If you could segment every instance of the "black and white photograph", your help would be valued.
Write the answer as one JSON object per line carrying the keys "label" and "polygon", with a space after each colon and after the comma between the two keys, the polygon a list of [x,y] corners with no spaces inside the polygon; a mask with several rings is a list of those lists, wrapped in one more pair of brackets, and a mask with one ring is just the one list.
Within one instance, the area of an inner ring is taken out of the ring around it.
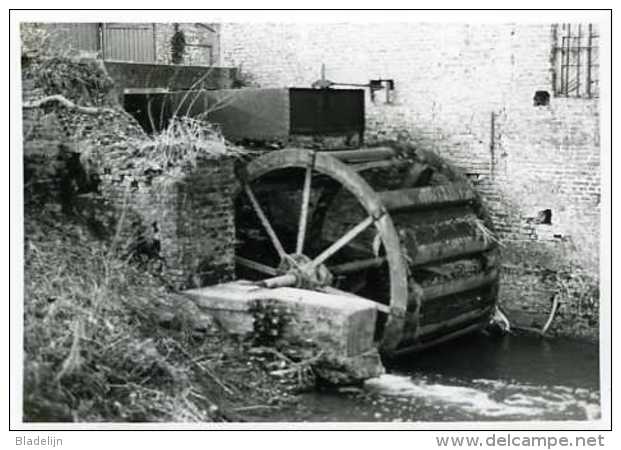
{"label": "black and white photograph", "polygon": [[[611,150],[610,123],[612,11],[291,11],[13,11],[12,18],[11,111],[11,203],[22,216],[11,217],[11,266],[21,286],[11,285],[11,421],[15,429],[136,429],[157,424],[163,429],[432,429],[605,430],[611,428]],[[459,447],[447,438],[434,446]]]}

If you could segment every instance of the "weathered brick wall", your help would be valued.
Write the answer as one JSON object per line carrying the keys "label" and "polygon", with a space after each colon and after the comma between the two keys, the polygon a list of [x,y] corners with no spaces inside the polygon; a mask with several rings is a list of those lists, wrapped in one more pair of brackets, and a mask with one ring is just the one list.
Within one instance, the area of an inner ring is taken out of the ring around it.
{"label": "weathered brick wall", "polygon": [[236,69],[230,68],[194,66],[184,66],[165,64],[153,64],[118,62],[112,62],[106,61],[105,65],[108,75],[114,80],[116,89],[120,92],[127,88],[167,88],[172,91],[203,88],[208,89],[227,89],[231,88],[235,79]]}
{"label": "weathered brick wall", "polygon": [[[159,176],[150,181],[146,179],[132,183],[116,172],[102,176],[102,193],[121,211],[124,207],[130,212],[124,218],[122,243],[135,239],[136,227],[141,227],[147,238],[158,243],[161,262],[161,272],[165,279],[177,289],[182,289],[209,285],[231,280],[234,273],[234,244],[235,236],[233,198],[236,180],[234,174],[232,158],[202,160],[199,167],[190,171],[182,177]],[[137,224],[132,223],[135,216],[141,221]]]}
{"label": "weathered brick wall", "polygon": [[[234,172],[234,160],[229,157],[201,158],[196,168],[187,167],[182,170],[172,170],[170,174],[136,174],[133,167],[116,167],[114,156],[94,167],[101,180],[97,189],[102,196],[88,196],[82,201],[75,197],[71,198],[73,211],[86,218],[93,217],[105,227],[103,235],[114,236],[121,217],[123,222],[115,242],[121,252],[129,251],[136,242],[137,232],[157,247],[149,249],[157,251],[157,268],[168,283],[178,289],[208,285],[231,280],[234,275],[234,254],[235,232],[233,196],[237,181]],[[112,119],[103,117],[105,125],[101,124],[102,119],[97,115],[70,113],[61,108],[23,108],[23,140],[26,183],[40,184],[39,191],[57,190],[64,169],[59,160],[61,145],[67,155],[87,149],[93,144],[90,138],[106,137],[106,145],[115,144],[115,151],[131,152],[133,143],[119,129],[126,128],[136,132],[131,136],[138,140],[143,134],[138,125],[123,113]],[[22,81],[24,102],[38,100],[46,94],[25,71]],[[58,208],[59,192],[47,192],[45,205],[35,204],[37,208]],[[101,207],[100,200],[105,200],[105,217],[92,211]],[[33,188],[26,186],[28,193]]]}
{"label": "weathered brick wall", "polygon": [[[219,24],[179,23],[179,30],[184,32],[186,43],[186,50],[182,65],[208,66],[217,65],[220,57]],[[175,27],[173,23],[158,23],[155,25],[156,47],[156,62],[162,64],[171,64],[171,39],[175,32]]]}
{"label": "weathered brick wall", "polygon": [[[125,45],[128,52],[127,45],[143,57],[139,61],[150,63],[165,64],[171,64],[171,39],[175,31],[175,25],[171,23],[125,23],[130,29],[133,25],[137,25],[148,32],[141,38],[124,36],[116,38],[119,42],[106,44],[102,40],[102,34],[98,23],[21,23],[22,35],[22,43],[29,52],[36,51],[43,51],[54,55],[67,54],[81,54],[88,57],[102,57],[102,46],[108,49],[109,54],[113,48],[105,46],[118,45]],[[178,23],[179,29],[184,33],[186,40],[186,50],[182,65],[193,66],[213,66],[218,64],[220,59],[220,44],[219,37],[220,25],[212,23]],[[145,55],[152,55],[152,45],[155,45],[155,61],[146,61]],[[120,48],[113,52],[117,59],[119,55],[124,53]],[[154,24],[153,35],[150,29]],[[45,48],[38,48],[43,44]],[[151,41],[154,35],[155,42]],[[138,47],[143,48],[138,52]]]}
{"label": "weathered brick wall", "polygon": [[[28,154],[33,149],[55,148],[61,143],[64,134],[55,114],[48,114],[42,109],[24,109],[22,112],[24,154]],[[36,88],[33,81],[28,79],[22,79],[22,102],[28,102],[33,101],[43,96],[41,90]]]}
{"label": "weathered brick wall", "polygon": [[[600,169],[598,99],[559,98],[552,96],[552,24],[434,24],[430,23],[308,24],[227,24],[221,27],[221,63],[226,65],[243,67],[262,87],[309,86],[320,77],[321,63],[326,64],[326,77],[332,81],[362,83],[378,78],[395,79],[392,104],[386,104],[381,92],[374,103],[366,96],[366,142],[395,138],[406,140],[445,157],[471,176],[486,199],[498,233],[505,243],[508,266],[500,296],[508,309],[536,311],[539,317],[548,313],[549,297],[536,290],[523,291],[521,287],[533,271],[546,269],[547,260],[563,259],[598,278]],[[549,91],[552,97],[549,106],[533,106],[533,96],[537,90]],[[544,209],[552,210],[551,225],[536,224],[533,218]],[[526,260],[516,255],[531,256]]]}
{"label": "weathered brick wall", "polygon": [[[34,109],[22,109],[23,150],[24,162],[24,199],[26,204],[39,196],[58,195],[58,185],[50,179],[57,173],[58,158],[60,146],[66,139],[66,135],[56,114],[38,108]],[[28,77],[22,77],[22,99],[24,103],[37,100],[44,95],[41,89],[36,86],[34,81]]]}

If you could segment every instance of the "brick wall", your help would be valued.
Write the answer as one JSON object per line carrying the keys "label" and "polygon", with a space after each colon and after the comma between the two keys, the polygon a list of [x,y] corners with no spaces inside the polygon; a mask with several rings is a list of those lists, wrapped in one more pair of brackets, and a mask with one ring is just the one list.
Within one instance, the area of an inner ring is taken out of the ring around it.
{"label": "brick wall", "polygon": [[[22,109],[22,116],[24,173],[24,198],[26,205],[35,198],[51,195],[59,196],[58,184],[49,179],[57,172],[59,152],[61,143],[66,139],[66,135],[56,114],[50,113],[42,109]],[[34,101],[44,96],[42,89],[38,88],[30,77],[22,77],[22,102]]]}
{"label": "brick wall", "polygon": [[[208,66],[217,65],[220,57],[219,38],[218,39],[219,28],[219,24],[178,23],[179,31],[183,31],[186,41],[186,52],[183,61],[183,65]],[[156,62],[162,64],[171,64],[171,39],[175,31],[175,27],[173,23],[157,23],[155,26],[156,48]]]}
{"label": "brick wall", "polygon": [[121,62],[105,62],[106,71],[113,80],[118,91],[122,93],[125,88],[167,88],[172,91],[203,88],[208,89],[227,89],[232,87],[236,74],[236,69],[232,68],[172,65],[166,64],[152,64]]}
{"label": "brick wall", "polygon": [[[498,233],[505,244],[506,271],[500,296],[507,309],[532,311],[540,319],[548,313],[549,296],[535,289],[525,292],[521,288],[533,272],[549,270],[549,261],[564,260],[597,279],[598,269],[600,173],[599,112],[597,99],[556,98],[552,94],[552,24],[433,24],[429,23],[333,24],[244,24],[226,23],[221,27],[221,64],[242,67],[261,87],[308,86],[320,77],[321,63],[326,64],[326,78],[332,81],[362,83],[378,78],[395,79],[392,104],[386,104],[381,93],[374,102],[366,95],[366,142],[397,138],[408,141],[445,157],[471,176],[486,200]],[[549,106],[533,106],[533,96],[539,90],[549,91],[552,96]],[[544,209],[552,210],[551,224],[537,224],[535,218]]]}
{"label": "brick wall", "polygon": [[[235,237],[233,195],[236,181],[233,168],[233,160],[229,158],[203,160],[197,168],[180,177],[159,176],[148,182],[146,178],[133,184],[117,171],[102,177],[102,192],[120,211],[126,203],[131,214],[125,218],[123,242],[135,238],[136,230],[144,233],[146,238],[158,243],[162,265],[160,269],[166,280],[177,289],[183,289],[208,285],[231,280],[234,273],[234,243]],[[139,224],[132,223],[135,216],[140,220]]]}
{"label": "brick wall", "polygon": [[[53,55],[66,54],[83,55],[89,57],[102,57],[102,47],[106,49],[106,59],[121,60],[133,59],[133,62],[171,64],[171,39],[175,31],[175,25],[171,23],[124,23],[125,29],[116,34],[112,42],[105,42],[99,23],[21,23],[23,49],[28,53],[48,53]],[[179,23],[178,28],[184,33],[186,40],[186,50],[182,65],[205,66],[218,65],[220,57],[219,24],[207,23]],[[142,30],[140,37],[130,31],[133,27]],[[121,24],[107,24],[112,26]]]}
{"label": "brick wall", "polygon": [[[159,270],[168,283],[178,289],[207,285],[231,280],[234,275],[234,248],[235,236],[233,192],[236,188],[233,159],[228,157],[201,158],[196,167],[173,167],[170,174],[135,175],[134,164],[139,165],[138,157],[130,161],[130,167],[119,166],[119,152],[133,152],[132,146],[148,142],[138,124],[126,114],[119,112],[105,116],[69,112],[61,107],[23,109],[23,137],[25,177],[26,184],[33,183],[37,190],[44,193],[45,205],[33,203],[36,208],[58,207],[61,193],[56,192],[60,179],[66,171],[60,166],[59,153],[76,154],[84,150],[93,157],[91,170],[95,171],[101,180],[97,189],[102,196],[75,196],[70,199],[74,212],[85,218],[93,218],[106,227],[102,234],[112,236],[116,233],[118,220],[123,220],[118,244],[122,253],[136,242],[137,232],[157,247]],[[26,67],[22,76],[23,102],[34,101],[46,95],[45,89],[37,84]],[[33,186],[26,186],[27,192],[32,192]],[[102,199],[105,203],[102,215]]]}

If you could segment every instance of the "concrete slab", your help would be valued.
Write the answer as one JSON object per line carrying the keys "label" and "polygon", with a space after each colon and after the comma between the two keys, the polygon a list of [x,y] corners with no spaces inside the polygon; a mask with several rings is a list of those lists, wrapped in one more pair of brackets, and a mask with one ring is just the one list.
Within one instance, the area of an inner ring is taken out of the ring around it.
{"label": "concrete slab", "polygon": [[374,336],[377,313],[374,302],[354,296],[324,293],[287,287],[272,289],[263,288],[246,281],[237,281],[218,285],[185,291],[201,309],[206,309],[230,334],[249,335],[253,330],[254,320],[250,310],[256,302],[267,301],[281,305],[287,313],[290,319],[283,330],[283,336],[288,339],[309,341],[321,348],[329,349],[331,354],[340,357],[353,357],[369,351],[375,348]]}

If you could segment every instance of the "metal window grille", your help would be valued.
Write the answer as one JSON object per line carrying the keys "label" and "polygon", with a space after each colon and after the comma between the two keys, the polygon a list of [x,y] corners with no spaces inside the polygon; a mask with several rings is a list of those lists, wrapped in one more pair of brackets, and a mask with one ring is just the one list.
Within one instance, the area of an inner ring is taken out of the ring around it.
{"label": "metal window grille", "polygon": [[599,97],[599,34],[595,25],[591,24],[561,24],[553,26],[553,38],[554,42],[553,55],[553,82],[555,95],[561,97],[573,97],[594,98]]}

